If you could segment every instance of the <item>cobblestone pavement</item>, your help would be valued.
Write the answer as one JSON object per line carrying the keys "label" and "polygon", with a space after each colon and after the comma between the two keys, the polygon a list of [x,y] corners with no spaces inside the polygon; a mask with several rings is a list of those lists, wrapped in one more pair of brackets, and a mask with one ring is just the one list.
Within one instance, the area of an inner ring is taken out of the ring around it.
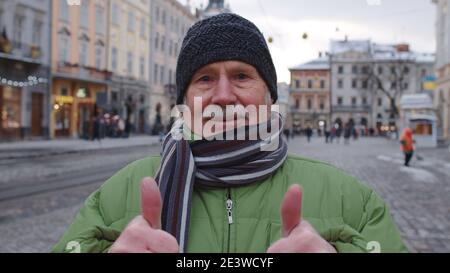
{"label": "cobblestone pavement", "polygon": [[[323,139],[313,138],[310,144],[303,138],[297,138],[289,142],[290,152],[328,162],[348,172],[373,188],[387,202],[398,225],[403,238],[412,252],[450,252],[450,151],[446,149],[419,149],[422,160],[413,159],[411,169],[402,166],[402,155],[396,142],[384,139],[361,139],[348,145],[342,143],[325,144]],[[48,252],[69,225],[85,198],[104,181],[97,183],[58,191],[57,193],[43,193],[27,199],[22,199],[0,204],[0,209],[17,210],[19,217],[0,221],[0,252]],[[25,178],[42,168],[48,168],[43,163],[35,165],[31,164],[37,159],[12,168],[20,177]],[[106,158],[120,162],[118,157],[101,153],[84,154],[82,159],[94,165]],[[123,164],[142,157],[149,152],[136,149],[122,156]],[[59,163],[68,166],[68,162],[79,162],[79,155],[65,155],[60,158]],[[20,176],[21,172],[16,168],[33,168],[27,175]],[[41,171],[42,175],[62,175],[51,170]],[[75,171],[86,167],[89,163],[79,163],[81,167],[73,167]],[[36,208],[29,213],[21,212],[28,206]],[[8,171],[0,168],[0,178]],[[14,181],[8,178],[0,182],[9,183]],[[157,153],[158,149],[154,147],[148,151]],[[53,169],[59,169],[56,164]]]}
{"label": "cobblestone pavement", "polygon": [[420,161],[415,156],[409,168],[403,166],[403,155],[397,142],[379,138],[362,139],[351,142],[348,146],[343,143],[325,144],[323,139],[313,138],[310,144],[303,138],[297,138],[290,142],[290,152],[327,162],[344,170],[358,178],[371,187],[386,201],[397,224],[404,240],[412,252],[450,252],[450,151],[446,149],[417,149],[421,159]]}

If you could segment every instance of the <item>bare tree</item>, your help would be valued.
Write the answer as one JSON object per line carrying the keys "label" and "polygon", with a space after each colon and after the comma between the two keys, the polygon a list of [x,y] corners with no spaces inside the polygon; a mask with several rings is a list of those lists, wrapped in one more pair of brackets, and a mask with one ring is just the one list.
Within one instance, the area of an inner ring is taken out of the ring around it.
{"label": "bare tree", "polygon": [[[367,78],[369,87],[369,89],[374,96],[380,92],[389,99],[389,113],[391,118],[396,120],[399,116],[399,110],[397,106],[397,101],[407,88],[408,80],[408,76],[411,72],[408,64],[411,64],[406,60],[397,60],[384,63],[377,63],[373,62],[369,65]],[[384,73],[386,68],[389,68],[388,74]]]}

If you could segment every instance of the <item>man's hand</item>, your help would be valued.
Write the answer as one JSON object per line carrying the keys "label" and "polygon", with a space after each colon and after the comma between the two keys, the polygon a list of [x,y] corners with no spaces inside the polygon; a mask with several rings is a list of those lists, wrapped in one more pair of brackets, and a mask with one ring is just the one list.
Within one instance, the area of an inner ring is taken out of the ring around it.
{"label": "man's hand", "polygon": [[176,239],[170,234],[162,230],[161,229],[161,216],[162,204],[160,191],[154,179],[150,178],[146,178],[142,180],[141,189],[141,200],[142,214],[134,219],[121,234],[109,251],[111,253],[179,253],[179,246]]}
{"label": "man's hand", "polygon": [[273,244],[267,251],[269,253],[336,253],[336,250],[327,241],[323,239],[307,221],[303,220],[301,216],[302,196],[302,189],[298,184],[290,187],[286,194],[282,205],[281,212],[283,228],[283,238]]}

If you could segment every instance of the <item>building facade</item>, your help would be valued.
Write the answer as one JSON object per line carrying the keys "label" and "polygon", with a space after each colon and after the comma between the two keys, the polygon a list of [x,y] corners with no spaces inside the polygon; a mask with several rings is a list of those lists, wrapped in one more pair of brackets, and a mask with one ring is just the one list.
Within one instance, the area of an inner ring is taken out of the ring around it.
{"label": "building facade", "polygon": [[291,117],[292,125],[296,131],[309,127],[322,130],[329,129],[330,123],[330,118],[331,74],[330,65],[328,56],[320,56],[319,58],[290,69],[291,75],[290,93],[291,101]]}
{"label": "building facade", "polygon": [[51,119],[51,137],[75,137],[88,138],[92,134],[94,118],[102,113],[107,103],[108,82],[110,75],[106,68],[107,42],[107,0],[80,1],[80,5],[70,5],[64,0],[54,0],[52,10],[52,63],[51,67],[52,73],[52,96],[51,101],[53,108]]}
{"label": "building facade", "polygon": [[199,10],[198,13],[200,19],[205,19],[223,13],[227,13],[231,12],[230,8],[228,4],[226,4],[224,0],[209,0],[208,3],[207,7],[203,10]]}
{"label": "building facade", "polygon": [[149,89],[150,27],[150,0],[109,0],[108,3],[107,67],[113,74],[108,92],[108,111],[115,115],[118,115],[126,121],[132,132],[143,133],[149,132],[149,102],[150,98]]}
{"label": "building facade", "polygon": [[49,95],[50,35],[50,0],[9,0],[0,2],[0,112],[1,116],[0,127],[0,141],[20,139],[34,137],[47,137],[49,133],[49,118],[50,114]]}
{"label": "building facade", "polygon": [[450,1],[446,0],[432,0],[436,5],[437,18],[436,25],[436,40],[437,44],[436,55],[437,60],[436,65],[437,82],[436,83],[435,107],[437,108],[437,117],[438,137],[440,142],[449,143],[450,141],[450,10],[449,12],[450,5]]}
{"label": "building facade", "polygon": [[149,70],[150,92],[150,99],[149,114],[151,133],[156,134],[161,131],[166,130],[171,121],[170,113],[172,108],[176,103],[176,72],[177,60],[183,39],[189,28],[197,21],[197,17],[193,15],[188,7],[181,4],[176,0],[153,0],[150,7],[151,15],[150,48]]}
{"label": "building facade", "polygon": [[349,123],[366,132],[371,128],[379,132],[397,130],[398,116],[393,109],[398,110],[401,96],[405,94],[414,94],[424,92],[424,79],[433,74],[433,67],[435,58],[434,54],[412,52],[407,44],[389,45],[376,44],[368,40],[343,40],[343,41],[331,41],[332,106],[332,122],[341,126]]}

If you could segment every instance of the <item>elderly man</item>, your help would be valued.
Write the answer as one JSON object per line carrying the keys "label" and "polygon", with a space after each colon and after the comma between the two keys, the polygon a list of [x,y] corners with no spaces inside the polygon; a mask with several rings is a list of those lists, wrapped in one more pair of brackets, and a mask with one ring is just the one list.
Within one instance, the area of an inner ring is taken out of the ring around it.
{"label": "elderly man", "polygon": [[[263,119],[263,111],[258,113],[256,124],[244,116],[245,134],[265,123],[272,131],[268,136],[276,144],[270,149],[262,149],[267,143],[267,138],[236,140],[207,139],[206,130],[200,130],[188,122],[204,125],[213,121],[212,135],[219,135],[231,127],[236,129],[239,118],[226,119],[200,116],[200,118],[183,117],[193,138],[174,138],[174,132],[183,128],[176,125],[163,143],[162,156],[149,157],[131,164],[116,174],[90,196],[70,227],[54,248],[55,253],[65,251],[126,253],[199,252],[209,253],[232,252],[295,252],[318,252],[325,253],[348,252],[402,252],[407,251],[385,204],[376,193],[350,176],[325,163],[287,154],[287,146],[280,133],[282,129],[275,114]],[[177,67],[178,104],[184,103],[192,112],[196,111],[196,99],[200,99],[200,107],[217,106],[222,109],[232,106],[269,106],[277,100],[276,72],[264,37],[254,24],[235,14],[223,14],[198,22],[188,31],[182,46]]]}

